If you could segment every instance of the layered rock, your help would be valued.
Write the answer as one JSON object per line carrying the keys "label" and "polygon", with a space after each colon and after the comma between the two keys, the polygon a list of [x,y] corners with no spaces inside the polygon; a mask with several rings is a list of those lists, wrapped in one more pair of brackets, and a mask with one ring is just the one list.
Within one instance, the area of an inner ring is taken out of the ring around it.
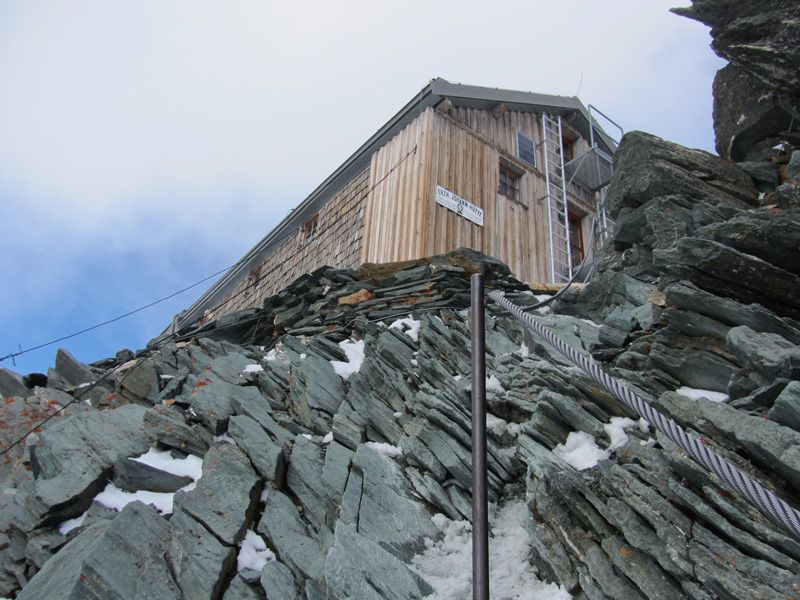
{"label": "layered rock", "polygon": [[[0,514],[0,595],[24,598],[358,599],[453,598],[468,596],[469,555],[464,553],[471,515],[469,274],[485,273],[488,289],[500,289],[519,304],[533,307],[539,301],[496,260],[464,250],[423,260],[343,271],[323,268],[299,278],[258,308],[153,340],[147,349],[86,366],[61,350],[48,376],[0,371],[2,436],[10,444],[57,408],[63,411],[10,453],[0,472],[4,488]],[[717,146],[728,161],[633,131],[620,144],[608,200],[617,224],[611,243],[602,248],[593,279],[582,289],[568,289],[547,307],[532,308],[532,314],[574,348],[591,354],[648,401],[795,507],[800,506],[800,203],[794,179],[800,176],[800,156],[792,163],[792,137],[782,131],[786,102],[797,95],[797,50],[786,43],[797,22],[787,1],[760,10],[753,2],[698,0],[684,13],[711,25],[715,49],[733,62],[716,79]],[[494,524],[492,544],[503,544],[508,529],[514,530],[514,546],[493,548],[492,584],[504,597],[605,598],[791,598],[800,595],[800,541],[754,508],[595,383],[506,313],[489,304],[487,319],[488,482],[490,499],[519,521]],[[755,104],[724,101],[744,89]]]}

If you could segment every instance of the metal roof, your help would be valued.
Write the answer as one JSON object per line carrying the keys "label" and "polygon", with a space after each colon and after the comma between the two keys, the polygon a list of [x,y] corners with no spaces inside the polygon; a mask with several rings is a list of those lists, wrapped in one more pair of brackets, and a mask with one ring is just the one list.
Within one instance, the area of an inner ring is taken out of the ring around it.
{"label": "metal roof", "polygon": [[[568,122],[586,138],[590,137],[590,113],[578,98],[451,83],[441,78],[435,78],[427,85],[315,189],[272,230],[234,265],[189,308],[176,315],[170,328],[180,328],[201,318],[205,310],[211,308],[236,286],[241,275],[248,273],[268,256],[274,248],[295,232],[298,228],[353,177],[369,164],[372,154],[391,139],[409,123],[426,109],[447,98],[457,107],[464,107],[490,110],[502,103],[510,110],[524,112],[549,112],[572,118]],[[600,130],[599,141],[609,153],[613,153],[617,143]]]}

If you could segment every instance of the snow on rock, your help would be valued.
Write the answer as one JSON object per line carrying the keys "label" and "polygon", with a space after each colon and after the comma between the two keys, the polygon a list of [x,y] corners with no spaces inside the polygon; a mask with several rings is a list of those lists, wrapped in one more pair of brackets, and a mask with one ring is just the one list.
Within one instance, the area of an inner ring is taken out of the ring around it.
{"label": "snow on rock", "polygon": [[383,454],[390,457],[394,457],[401,456],[403,453],[402,448],[387,443],[375,442],[366,442],[366,445]]}
{"label": "snow on rock", "polygon": [[[572,598],[563,588],[540,581],[537,577],[534,567],[530,565],[527,558],[530,552],[530,539],[524,523],[529,519],[528,509],[523,501],[514,501],[508,503],[490,516],[491,538],[489,543],[490,587],[493,598],[516,598],[528,600],[564,600]],[[412,558],[411,568],[431,585],[435,592],[425,600],[461,600],[472,596],[471,582],[472,564],[471,524],[467,521],[452,521],[438,513],[430,519],[444,536],[438,541],[426,540],[427,550]]]}
{"label": "snow on rock", "polygon": [[[120,512],[127,504],[138,500],[145,504],[149,504],[153,506],[162,514],[171,514],[173,510],[174,493],[164,493],[141,490],[134,492],[127,492],[109,483],[93,500],[106,507]],[[188,491],[194,488],[195,484],[191,483],[178,491]]]}
{"label": "snow on rock", "polygon": [[495,391],[500,393],[504,393],[506,391],[499,380],[495,375],[491,375],[486,378],[486,391]]}
{"label": "snow on rock", "polygon": [[570,432],[565,443],[557,445],[553,450],[554,454],[578,470],[585,470],[594,467],[599,460],[606,460],[610,453],[598,447],[594,438],[587,433],[578,431],[579,432]]}
{"label": "snow on rock", "polygon": [[389,327],[391,329],[397,329],[405,333],[414,341],[418,341],[419,333],[421,322],[415,319],[409,314],[408,318],[399,319],[393,322]]}
{"label": "snow on rock", "polygon": [[61,535],[67,535],[71,531],[81,526],[84,522],[88,513],[85,512],[77,517],[70,519],[66,520],[58,525],[58,530]]}
{"label": "snow on rock", "polygon": [[716,403],[728,402],[729,396],[721,392],[719,392],[683,386],[676,390],[677,393],[685,397],[696,400],[703,398]]}
{"label": "snow on rock", "polygon": [[254,531],[248,529],[244,538],[240,544],[240,549],[237,558],[237,570],[240,572],[246,570],[250,570],[260,572],[266,564],[268,562],[276,560],[275,554],[267,548],[265,541]]}
{"label": "snow on rock", "polygon": [[326,434],[322,439],[322,443],[324,444],[328,444],[332,442],[334,438],[333,433],[332,431]]}
{"label": "snow on rock", "polygon": [[[174,493],[166,493],[141,490],[134,492],[127,492],[109,483],[93,500],[106,507],[119,511],[128,504],[137,500],[153,506],[162,514],[172,514]],[[188,476],[194,481],[178,491],[189,491],[193,489],[202,475],[202,469],[203,459],[190,455],[180,460],[171,456],[170,452],[151,448],[144,454],[130,459],[132,460],[169,473],[178,476]]]}
{"label": "snow on rock", "polygon": [[517,423],[511,423],[507,425],[506,430],[507,433],[515,437],[518,436],[521,431],[521,425]]}
{"label": "snow on rock", "polygon": [[623,446],[629,440],[625,430],[638,426],[637,421],[624,417],[612,417],[609,423],[604,425],[604,429],[610,440],[609,445],[607,449],[609,452]]}
{"label": "snow on rock", "polygon": [[507,425],[506,421],[487,412],[486,417],[486,424],[487,430],[492,432],[498,435],[502,435],[506,431]]}
{"label": "snow on rock", "polygon": [[243,373],[255,373],[262,372],[264,371],[263,367],[259,364],[250,364],[245,366]]}
{"label": "snow on rock", "polygon": [[264,360],[268,361],[269,362],[275,361],[277,358],[277,352],[275,348],[273,348],[264,356]]}
{"label": "snow on rock", "polygon": [[528,357],[530,355],[530,351],[528,347],[524,341],[521,345],[520,350],[520,355],[524,358]]}
{"label": "snow on rock", "polygon": [[359,371],[364,359],[364,349],[365,345],[364,340],[352,341],[354,340],[344,340],[338,344],[343,350],[348,359],[348,362],[340,361],[330,361],[333,366],[335,372],[344,379],[348,379],[350,375]]}
{"label": "snow on rock", "polygon": [[162,451],[155,448],[150,448],[146,453],[136,457],[132,457],[131,460],[141,463],[159,470],[167,472],[177,476],[189,476],[196,482],[202,475],[202,469],[203,459],[193,455],[189,455],[182,459],[174,458],[169,451]]}

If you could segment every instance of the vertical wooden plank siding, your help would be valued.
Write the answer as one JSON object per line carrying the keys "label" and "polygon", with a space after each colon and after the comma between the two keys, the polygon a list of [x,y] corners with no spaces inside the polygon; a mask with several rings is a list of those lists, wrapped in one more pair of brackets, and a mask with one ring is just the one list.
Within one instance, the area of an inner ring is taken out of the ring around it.
{"label": "vertical wooden plank siding", "polygon": [[[496,116],[487,111],[458,108],[449,116],[429,108],[374,154],[370,165],[369,188],[373,187],[368,196],[361,259],[366,262],[383,262],[412,259],[446,252],[463,245],[496,256],[508,264],[515,276],[524,281],[549,281],[549,236],[544,174],[538,169],[526,166],[517,159],[517,132],[521,131],[536,141],[540,140],[539,119],[535,114],[510,111]],[[435,203],[436,185],[442,186],[484,209],[484,227],[479,226]],[[510,161],[515,169],[525,172],[519,180],[519,200],[512,200],[498,193],[500,160]],[[402,159],[409,151],[414,153],[413,159]]]}

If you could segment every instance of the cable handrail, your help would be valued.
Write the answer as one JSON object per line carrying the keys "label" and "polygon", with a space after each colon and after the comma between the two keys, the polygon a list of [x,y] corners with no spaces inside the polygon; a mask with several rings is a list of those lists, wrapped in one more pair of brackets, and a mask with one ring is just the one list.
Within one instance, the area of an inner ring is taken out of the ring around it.
{"label": "cable handrail", "polygon": [[686,432],[677,422],[658,411],[621,381],[606,372],[597,361],[576,350],[510,300],[501,291],[492,291],[488,295],[493,301],[504,308],[520,321],[542,337],[563,355],[642,418],[684,450],[698,463],[707,470],[715,474],[744,497],[751,504],[771,520],[800,540],[800,512],[705,444],[699,439]]}

